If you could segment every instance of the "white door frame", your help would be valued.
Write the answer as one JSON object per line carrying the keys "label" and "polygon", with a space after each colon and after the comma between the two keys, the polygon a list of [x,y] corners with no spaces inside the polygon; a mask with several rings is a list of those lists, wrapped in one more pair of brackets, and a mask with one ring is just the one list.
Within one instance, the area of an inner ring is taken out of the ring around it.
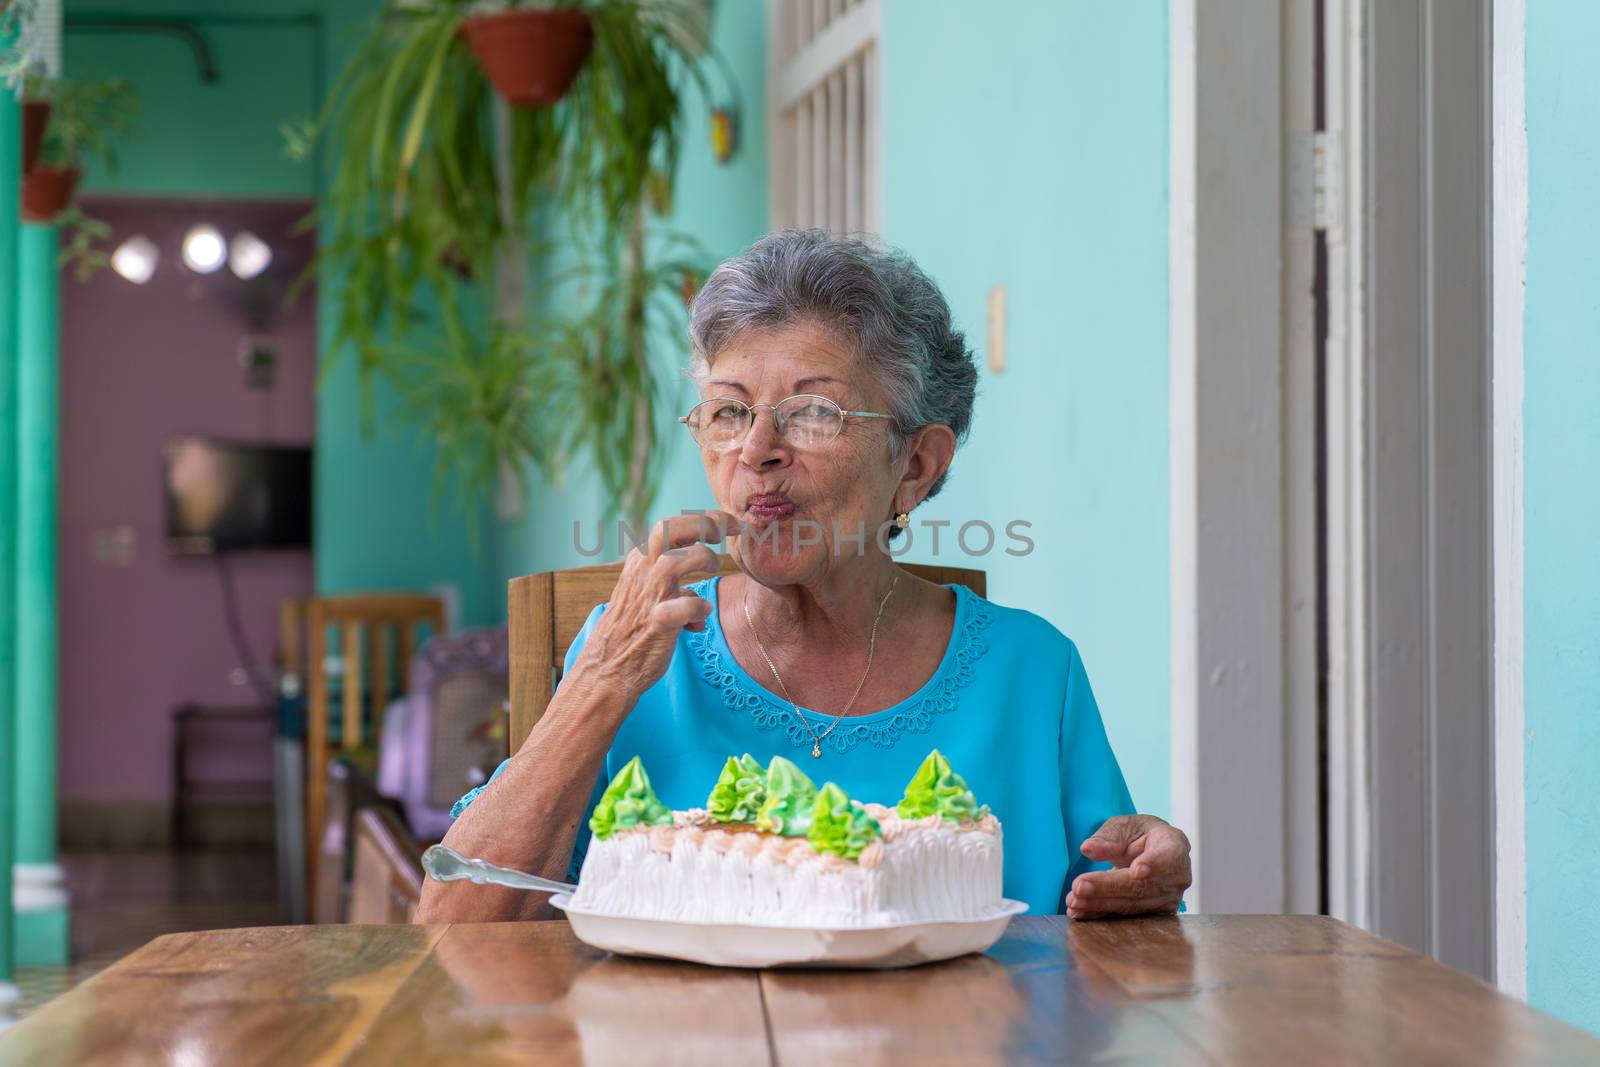
{"label": "white door frame", "polygon": [[1314,479],[1312,438],[1304,432],[1312,405],[1312,33],[1309,4],[1263,5],[1252,0],[1171,0],[1170,17],[1170,463],[1173,817],[1195,842],[1195,884],[1188,901],[1196,911],[1316,912],[1319,857],[1316,729]]}
{"label": "white door frame", "polygon": [[1341,561],[1328,572],[1329,661],[1328,816],[1328,903],[1329,913],[1367,929],[1370,925],[1371,797],[1364,784],[1368,779],[1367,593],[1366,480],[1363,427],[1366,423],[1365,303],[1364,270],[1366,250],[1364,153],[1366,88],[1359,69],[1366,7],[1358,0],[1332,0],[1325,9],[1327,126],[1339,163],[1334,176],[1343,210],[1328,231],[1330,317],[1328,347],[1331,355],[1327,386],[1328,431],[1327,514],[1329,561]]}
{"label": "white door frame", "polygon": [[1503,992],[1527,999],[1526,859],[1523,724],[1523,324],[1528,222],[1528,152],[1525,100],[1525,0],[1493,0],[1493,427],[1495,754],[1495,982]]}
{"label": "white door frame", "polygon": [[1362,85],[1361,134],[1348,143],[1365,182],[1351,210],[1350,230],[1360,230],[1362,253],[1352,272],[1363,296],[1346,302],[1348,361],[1358,385],[1355,416],[1340,411],[1359,499],[1343,502],[1358,549],[1352,559],[1330,559],[1361,590],[1360,612],[1342,632],[1359,646],[1345,661],[1360,664],[1347,701],[1331,707],[1342,737],[1363,748],[1360,777],[1331,779],[1329,788],[1365,819],[1352,838],[1365,841],[1364,869],[1344,878],[1351,915],[1372,930],[1487,979],[1494,975],[1494,773],[1491,329],[1490,0],[1340,0],[1359,11],[1338,57],[1346,78]]}
{"label": "white door frame", "polygon": [[[1513,936],[1496,860],[1496,820],[1506,821],[1507,760],[1521,758],[1505,744],[1505,634],[1512,621],[1505,558],[1515,543],[1500,532],[1509,524],[1510,454],[1519,438],[1503,431],[1516,406],[1504,400],[1502,302],[1509,284],[1496,267],[1493,338],[1489,313],[1490,265],[1505,263],[1503,234],[1490,235],[1489,115],[1508,105],[1490,69],[1489,0],[1326,0],[1324,28],[1328,134],[1340,209],[1329,228],[1328,515],[1329,720],[1328,911],[1487,978],[1510,958],[1494,942]],[[1507,222],[1496,201],[1495,226]]]}

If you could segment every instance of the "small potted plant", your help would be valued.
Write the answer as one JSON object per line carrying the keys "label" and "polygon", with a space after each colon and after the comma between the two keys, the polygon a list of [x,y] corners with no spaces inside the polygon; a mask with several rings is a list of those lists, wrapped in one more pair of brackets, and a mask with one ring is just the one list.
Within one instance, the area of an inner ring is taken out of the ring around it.
{"label": "small potted plant", "polygon": [[113,172],[116,168],[116,141],[130,131],[138,112],[137,99],[130,86],[119,78],[95,83],[34,77],[28,80],[27,96],[48,103],[49,111],[37,157],[22,179],[22,216],[31,222],[51,223],[71,204],[85,162],[97,161]]}

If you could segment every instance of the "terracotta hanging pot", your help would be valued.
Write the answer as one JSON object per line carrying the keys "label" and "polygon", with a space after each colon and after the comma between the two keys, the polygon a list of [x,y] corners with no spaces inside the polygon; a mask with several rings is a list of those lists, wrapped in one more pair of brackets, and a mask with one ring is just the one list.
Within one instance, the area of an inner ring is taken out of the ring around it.
{"label": "terracotta hanging pot", "polygon": [[50,105],[47,101],[26,99],[23,103],[22,174],[32,171],[37,162],[44,138],[50,113]]}
{"label": "terracotta hanging pot", "polygon": [[64,168],[37,166],[23,177],[21,213],[24,220],[39,223],[51,223],[71,202],[82,172],[78,167]]}
{"label": "terracotta hanging pot", "polygon": [[461,31],[483,71],[498,93],[512,106],[526,108],[554,105],[565,95],[593,47],[594,35],[590,17],[582,11],[564,10],[517,10],[471,17],[462,22]]}

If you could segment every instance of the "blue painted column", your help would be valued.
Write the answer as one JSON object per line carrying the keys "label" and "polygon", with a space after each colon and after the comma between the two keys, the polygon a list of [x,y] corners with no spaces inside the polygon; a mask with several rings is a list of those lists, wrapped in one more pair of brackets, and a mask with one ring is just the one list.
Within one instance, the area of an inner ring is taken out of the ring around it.
{"label": "blue painted column", "polygon": [[16,826],[14,903],[17,962],[24,965],[61,965],[68,961],[68,909],[57,857],[57,671],[58,651],[57,546],[59,403],[59,278],[56,227],[22,224],[19,253],[17,417],[16,724]]}
{"label": "blue painted column", "polygon": [[20,108],[14,96],[0,85],[0,1021],[5,1017],[4,1005],[16,996],[11,980],[14,953],[11,878],[15,817],[14,728],[15,666],[16,458],[16,402],[20,133]]}

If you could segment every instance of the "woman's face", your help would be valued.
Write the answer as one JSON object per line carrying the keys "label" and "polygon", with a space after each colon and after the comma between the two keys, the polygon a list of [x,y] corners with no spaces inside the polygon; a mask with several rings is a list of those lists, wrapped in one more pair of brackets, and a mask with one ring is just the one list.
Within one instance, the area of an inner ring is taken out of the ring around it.
{"label": "woman's face", "polygon": [[[807,584],[864,555],[875,553],[879,527],[892,515],[906,460],[891,462],[889,419],[847,417],[837,438],[825,445],[798,449],[778,434],[772,409],[762,407],[744,441],[724,449],[701,447],[702,459],[719,507],[741,520],[746,529],[733,548],[744,569],[764,584]],[[816,325],[800,324],[746,335],[720,352],[700,388],[701,400],[728,396],[752,404],[774,404],[797,393],[827,396],[844,410],[885,411],[881,395],[849,350]]]}

